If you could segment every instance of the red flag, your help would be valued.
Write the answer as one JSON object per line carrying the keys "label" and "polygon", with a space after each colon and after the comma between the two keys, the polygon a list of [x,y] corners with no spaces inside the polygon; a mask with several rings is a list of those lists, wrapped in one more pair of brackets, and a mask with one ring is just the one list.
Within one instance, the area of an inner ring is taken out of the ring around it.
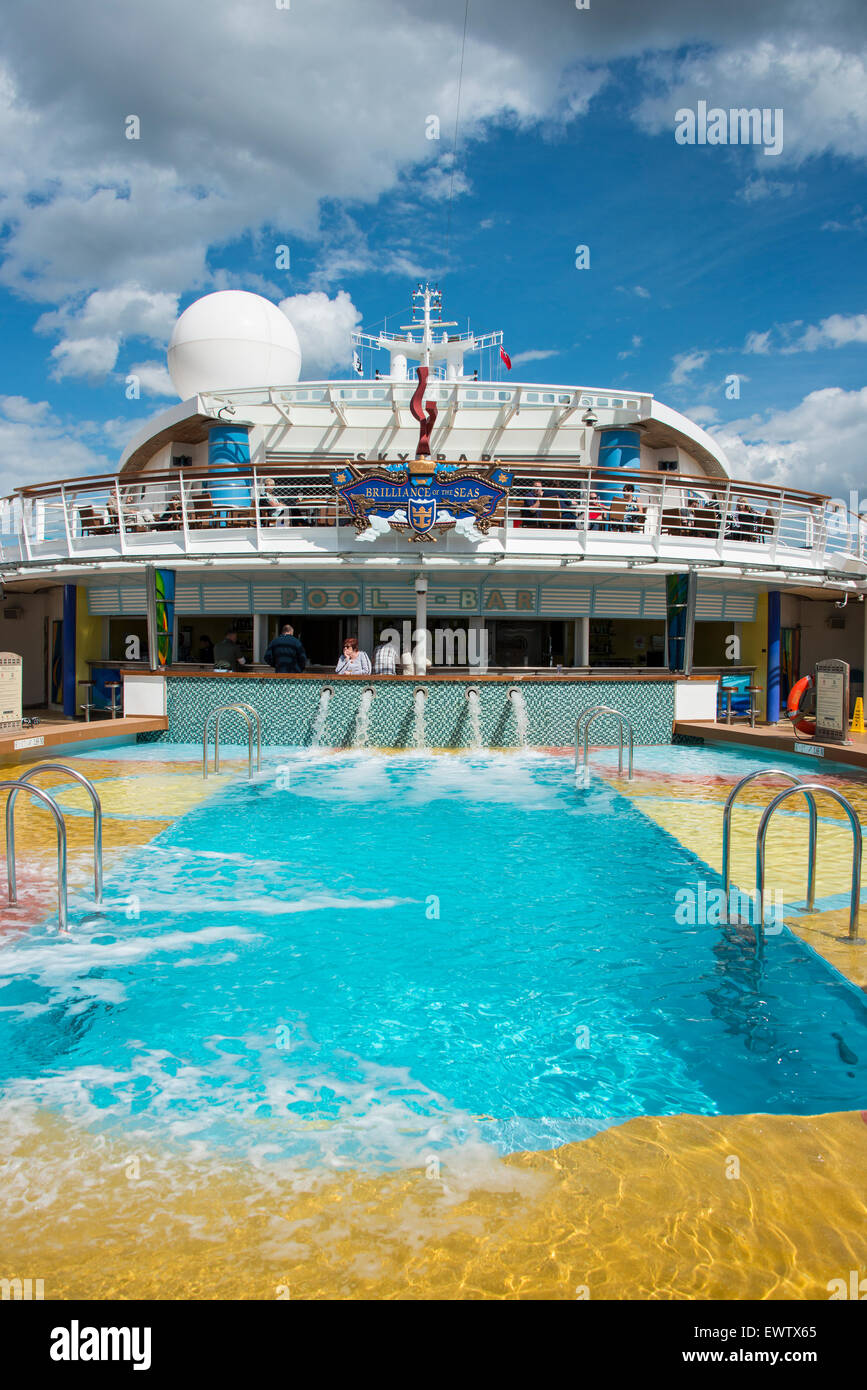
{"label": "red flag", "polygon": [[501,346],[500,353],[500,357],[508,370],[511,371],[512,367],[511,359]]}

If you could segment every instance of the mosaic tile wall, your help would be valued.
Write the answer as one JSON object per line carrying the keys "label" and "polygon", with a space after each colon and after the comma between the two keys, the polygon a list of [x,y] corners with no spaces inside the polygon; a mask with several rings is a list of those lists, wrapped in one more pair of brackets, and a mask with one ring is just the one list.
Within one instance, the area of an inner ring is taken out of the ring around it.
{"label": "mosaic tile wall", "polygon": [[[285,680],[242,678],[177,677],[168,679],[168,732],[139,734],[139,741],[187,743],[201,742],[206,713],[223,703],[250,702],[258,709],[263,722],[263,743],[274,745],[309,745],[322,689],[329,685],[332,691],[322,743],[332,746],[351,746],[355,739],[360,698],[367,683],[377,692],[370,710],[368,744],[380,747],[409,747],[413,740],[415,682],[380,678],[371,681]],[[573,742],[577,715],[595,704],[609,704],[632,720],[636,745],[670,743],[674,710],[674,683],[667,681],[575,681],[518,683],[526,704],[530,745],[565,747]],[[427,746],[449,748],[471,746],[468,688],[479,689],[482,744],[492,747],[519,746],[514,703],[508,695],[515,682],[456,680],[426,682],[425,732]],[[221,719],[221,742],[241,741],[242,716],[228,714]],[[597,721],[592,732],[597,742],[617,742],[615,721]]]}

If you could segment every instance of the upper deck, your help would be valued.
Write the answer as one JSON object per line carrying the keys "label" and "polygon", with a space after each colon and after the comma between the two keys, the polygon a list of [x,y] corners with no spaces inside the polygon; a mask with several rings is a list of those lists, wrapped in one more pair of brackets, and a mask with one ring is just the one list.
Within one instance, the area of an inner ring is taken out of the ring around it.
{"label": "upper deck", "polygon": [[407,565],[465,571],[493,564],[528,571],[581,565],[585,571],[656,567],[656,573],[694,568],[754,582],[761,578],[780,585],[863,587],[867,572],[867,531],[864,524],[822,495],[727,479],[617,470],[617,495],[612,493],[613,472],[574,464],[511,460],[515,480],[486,537],[461,524],[434,544],[421,545],[381,523],[358,536],[329,476],[339,458],[290,464],[268,459],[236,469],[171,469],[132,477],[124,472],[21,488],[0,503],[0,562],[6,579],[48,573],[55,578],[155,563],[184,568],[212,565],[385,568]]}

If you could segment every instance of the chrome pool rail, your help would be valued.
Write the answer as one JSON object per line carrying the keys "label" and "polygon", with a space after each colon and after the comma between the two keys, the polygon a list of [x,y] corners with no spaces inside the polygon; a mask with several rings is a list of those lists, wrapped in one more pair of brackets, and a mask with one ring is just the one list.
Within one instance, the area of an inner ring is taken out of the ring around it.
{"label": "chrome pool rail", "polygon": [[[758,778],[774,776],[787,779],[794,789],[803,789],[808,785],[788,770],[769,768],[759,769],[744,776],[730,792],[724,805],[722,839],[722,874],[727,905],[731,895],[731,825],[734,803],[742,788]],[[817,811],[815,799],[811,791],[805,791],[809,807],[809,853],[807,895],[806,899],[808,910],[812,910],[815,899],[815,868],[817,837]]]}
{"label": "chrome pool rail", "polygon": [[577,771],[579,759],[580,734],[582,722],[597,712],[619,713],[610,707],[601,704],[597,704],[579,713],[576,722],[574,747],[575,751],[575,770]]}
{"label": "chrome pool rail", "polygon": [[227,712],[236,712],[241,714],[246,721],[248,736],[248,779],[253,780],[253,717],[256,721],[257,745],[257,772],[261,770],[261,720],[258,713],[253,706],[246,703],[231,703],[222,705],[210,711],[206,717],[203,734],[203,746],[202,771],[203,779],[207,780],[209,772],[208,736],[211,718],[215,718],[215,746],[214,773],[218,774],[220,770],[220,744],[219,739],[220,717]]}
{"label": "chrome pool rail", "polygon": [[[857,940],[861,877],[862,829],[857,813],[847,798],[835,789],[816,783],[800,783],[778,793],[764,811],[759,824],[756,842],[756,919],[755,926],[757,952],[761,953],[764,936],[764,906],[767,830],[773,814],[785,800],[802,792],[809,794],[821,793],[831,797],[842,807],[848,819],[853,837],[853,851],[848,939],[852,941]],[[810,875],[814,873],[814,863],[811,862]],[[812,848],[812,857],[815,858],[815,841]]]}
{"label": "chrome pool rail", "polygon": [[[34,776],[47,772],[58,772],[70,777],[85,788],[92,802],[93,818],[94,873],[94,901],[96,906],[101,906],[103,902],[103,833],[101,800],[93,783],[84,775],[68,765],[44,761],[30,768],[18,778],[19,784],[29,784]],[[9,821],[8,808],[10,802],[14,803],[15,793],[11,793],[7,803],[7,826]]]}
{"label": "chrome pool rail", "polygon": [[628,736],[628,781],[633,780],[634,746],[634,730],[631,721],[619,711],[611,707],[603,706],[595,706],[580,714],[576,722],[575,747],[576,758],[575,765],[576,773],[578,769],[578,746],[583,723],[583,771],[585,783],[589,776],[589,731],[596,719],[614,715],[618,721],[618,773],[622,775],[623,765],[624,728]]}
{"label": "chrome pool rail", "polygon": [[14,811],[18,791],[26,791],[47,807],[53,816],[57,831],[58,877],[58,927],[61,934],[68,934],[68,878],[67,833],[63,816],[55,800],[47,793],[28,783],[4,779],[0,784],[0,791],[7,792],[6,813],[6,850],[8,893],[10,906],[18,903],[15,862]]}

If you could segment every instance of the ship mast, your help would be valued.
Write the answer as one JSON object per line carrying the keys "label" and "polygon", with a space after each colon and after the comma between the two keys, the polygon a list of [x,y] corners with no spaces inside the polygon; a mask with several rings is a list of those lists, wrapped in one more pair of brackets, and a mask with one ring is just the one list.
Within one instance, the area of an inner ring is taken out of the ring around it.
{"label": "ship mast", "polygon": [[400,325],[401,330],[410,333],[421,325],[421,364],[429,368],[431,363],[431,349],[433,345],[433,328],[435,324],[438,328],[457,327],[457,321],[442,321],[442,295],[438,287],[431,287],[429,283],[417,287],[412,296],[412,320],[410,324]]}
{"label": "ship mast", "polygon": [[438,286],[420,282],[412,294],[412,322],[400,326],[399,333],[382,332],[374,336],[354,330],[351,337],[352,347],[356,352],[386,350],[391,358],[388,373],[376,372],[377,379],[399,382],[414,378],[412,364],[417,363],[428,368],[432,375],[451,381],[464,380],[464,358],[466,354],[502,346],[502,332],[496,332],[478,336],[469,331],[450,335],[447,330],[458,325],[457,321],[447,321],[442,319],[442,293]]}

